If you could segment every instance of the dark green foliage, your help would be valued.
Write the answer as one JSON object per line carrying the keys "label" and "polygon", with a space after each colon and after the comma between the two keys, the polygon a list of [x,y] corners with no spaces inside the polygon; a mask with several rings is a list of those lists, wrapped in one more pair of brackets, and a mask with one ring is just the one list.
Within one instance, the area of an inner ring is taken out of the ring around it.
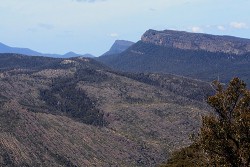
{"label": "dark green foliage", "polygon": [[238,78],[234,78],[229,84],[227,88],[223,90],[223,86],[219,83],[216,82],[215,84],[217,91],[216,95],[209,97],[208,102],[209,105],[214,108],[215,114],[208,116],[203,117],[203,125],[201,129],[200,139],[201,146],[207,154],[210,163],[215,164],[219,166],[240,167],[246,167],[250,166],[250,91],[246,89],[246,84]]}
{"label": "dark green foliage", "polygon": [[40,95],[41,95],[42,100],[44,100],[47,104],[49,106],[49,110],[53,112],[61,112],[78,120],[84,123],[89,124],[101,126],[105,125],[106,123],[103,118],[103,113],[97,109],[96,110],[95,104],[96,102],[88,97],[85,93],[83,93],[85,92],[76,87],[77,83],[73,78],[58,78],[54,80],[50,89],[41,91]]}
{"label": "dark green foliage", "polygon": [[[167,167],[178,166],[208,166],[215,167],[219,166],[232,167],[250,167],[250,91],[246,89],[246,84],[241,80],[235,77],[229,84],[225,90],[219,82],[215,82],[215,87],[217,91],[215,95],[208,98],[208,103],[214,110],[213,114],[203,117],[203,124],[199,135],[191,146],[183,149],[179,152],[175,153],[165,166]],[[198,163],[198,165],[194,165],[194,161]]]}
{"label": "dark green foliage", "polygon": [[167,163],[160,166],[161,167],[203,167],[208,166],[205,162],[206,157],[204,155],[200,150],[199,145],[195,144],[192,144],[191,146],[184,148],[179,151],[175,152],[172,156],[168,161]]}

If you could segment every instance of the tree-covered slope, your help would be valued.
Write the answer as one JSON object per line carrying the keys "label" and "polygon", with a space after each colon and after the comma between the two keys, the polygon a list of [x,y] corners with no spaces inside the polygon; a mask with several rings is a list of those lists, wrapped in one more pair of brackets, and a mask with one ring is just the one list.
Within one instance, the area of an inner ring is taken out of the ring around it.
{"label": "tree-covered slope", "polygon": [[179,49],[171,47],[160,46],[140,41],[134,45],[130,48],[124,52],[120,54],[107,57],[100,57],[98,60],[102,62],[116,70],[134,72],[144,72],[167,73],[176,74],[178,75],[190,77],[207,81],[212,81],[218,79],[223,82],[227,82],[234,77],[239,77],[246,81],[244,82],[250,83],[250,67],[250,55],[248,54],[240,55],[228,54],[217,52],[210,52],[198,50],[187,50]]}
{"label": "tree-covered slope", "polygon": [[134,74],[115,72],[94,60],[85,58],[60,59],[40,58],[38,65],[31,65],[36,62],[38,58],[13,55],[6,55],[14,63],[9,66],[5,64],[1,65],[0,80],[0,166],[154,166],[165,160],[172,151],[190,144],[189,136],[199,129],[201,115],[209,110],[204,102],[205,97],[211,93],[212,89],[208,83],[172,75],[148,74]]}

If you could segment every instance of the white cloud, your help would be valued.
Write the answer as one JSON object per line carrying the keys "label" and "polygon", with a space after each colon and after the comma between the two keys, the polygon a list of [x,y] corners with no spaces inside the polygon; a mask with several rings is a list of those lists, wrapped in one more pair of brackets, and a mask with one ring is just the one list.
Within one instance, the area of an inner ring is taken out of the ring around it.
{"label": "white cloud", "polygon": [[114,38],[119,36],[120,35],[116,33],[112,33],[108,35],[111,37],[115,37]]}
{"label": "white cloud", "polygon": [[219,25],[218,24],[217,29],[221,31],[225,31],[226,29],[224,26],[220,25]]}
{"label": "white cloud", "polygon": [[195,27],[191,27],[191,31],[195,33],[199,33],[203,32],[202,28],[197,26],[193,26]]}
{"label": "white cloud", "polygon": [[247,24],[243,22],[231,22],[230,25],[230,27],[237,29],[245,29],[249,28]]}

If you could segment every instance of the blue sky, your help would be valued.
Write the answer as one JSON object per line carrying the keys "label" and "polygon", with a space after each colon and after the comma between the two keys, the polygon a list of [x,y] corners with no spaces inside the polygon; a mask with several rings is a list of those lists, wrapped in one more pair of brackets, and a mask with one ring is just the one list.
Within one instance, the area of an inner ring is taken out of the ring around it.
{"label": "blue sky", "polygon": [[247,38],[250,38],[250,0],[0,0],[0,42],[11,46],[26,47],[44,53],[56,53],[63,54],[69,51],[73,51],[79,53],[90,53],[98,56],[107,51],[116,39],[122,39],[137,42],[146,30],[151,29],[162,30],[167,29],[184,30],[184,31],[208,33],[222,35],[229,35]]}

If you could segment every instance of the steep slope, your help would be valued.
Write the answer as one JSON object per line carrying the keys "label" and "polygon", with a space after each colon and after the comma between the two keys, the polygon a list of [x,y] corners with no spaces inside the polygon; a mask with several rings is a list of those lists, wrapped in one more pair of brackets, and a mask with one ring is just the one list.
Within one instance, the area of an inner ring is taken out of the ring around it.
{"label": "steep slope", "polygon": [[[177,46],[176,41],[186,46],[186,40],[192,40],[192,34],[185,33],[185,38],[177,35],[184,33],[182,32],[176,32],[174,37],[156,34],[151,40],[151,35],[144,35],[147,34],[153,34],[154,31],[151,30],[143,35],[142,40],[136,43],[123,53],[109,57],[100,57],[98,60],[117,70],[133,72],[149,72],[168,73],[180,75],[208,81],[210,81],[218,79],[223,82],[227,82],[237,76],[245,80],[250,86],[250,53],[243,54],[247,48],[243,47],[249,45],[242,45],[243,50],[238,50],[238,53],[242,53],[241,55],[225,53],[222,53],[228,49],[223,47],[215,52],[209,52],[210,45],[209,42],[204,46],[208,45],[208,49],[199,49],[184,47],[176,48],[175,45]],[[234,46],[240,46],[236,49],[240,49],[242,42],[237,43],[237,39],[241,42],[241,39],[231,37],[224,37],[230,39],[232,38],[234,42]],[[200,41],[195,43],[203,43],[202,38]],[[243,39],[244,42],[249,40]],[[166,41],[160,43],[159,41]],[[211,34],[209,37],[212,38]],[[199,34],[204,36],[203,34]]]}
{"label": "steep slope", "polygon": [[[200,124],[200,116],[209,110],[203,101],[205,97],[212,91],[210,85],[207,83],[173,75],[147,74],[132,74],[115,72],[92,59],[84,58],[74,58],[72,59],[47,59],[52,63],[47,66],[34,67],[32,66],[18,65],[14,68],[6,68],[0,72],[0,166],[154,166],[166,159],[173,150],[190,144],[189,135],[197,131]],[[21,56],[13,55],[16,63],[20,63]],[[31,57],[36,62],[36,57]]]}
{"label": "steep slope", "polygon": [[38,56],[42,56],[43,54],[32,50],[27,48],[23,48],[11,47],[6,45],[2,43],[0,43],[0,53],[15,53],[27,55],[31,55],[35,56],[34,55]]}
{"label": "steep slope", "polygon": [[212,35],[200,33],[191,33],[182,31],[164,30],[165,31],[147,30],[143,35],[141,39],[143,42],[148,43],[154,44],[160,46],[170,47],[182,49],[187,50],[202,50],[212,52],[219,52],[239,55],[244,54],[250,52],[250,39],[247,39],[230,36],[224,36]]}
{"label": "steep slope", "polygon": [[134,42],[123,40],[116,40],[112,46],[111,46],[110,50],[103,54],[102,56],[109,55],[118,54],[124,51],[134,44]]}

